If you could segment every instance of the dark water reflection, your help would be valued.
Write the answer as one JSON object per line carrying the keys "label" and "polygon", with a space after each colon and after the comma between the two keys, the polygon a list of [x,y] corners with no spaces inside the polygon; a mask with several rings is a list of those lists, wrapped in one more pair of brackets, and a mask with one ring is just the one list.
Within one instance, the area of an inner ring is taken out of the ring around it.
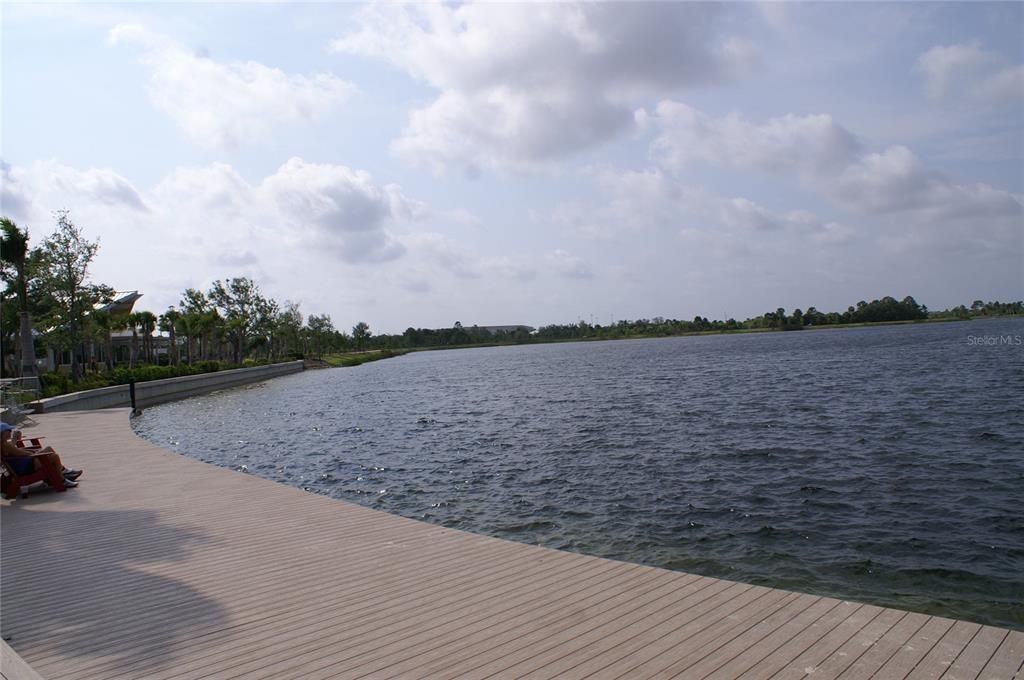
{"label": "dark water reflection", "polygon": [[[499,537],[692,572],[1024,628],[1024,398],[1024,345],[1024,321],[1018,319],[791,333],[529,346],[419,353],[354,368],[312,372],[149,409],[134,424],[142,437],[197,458],[406,516]],[[982,340],[1009,336],[1011,345]]]}

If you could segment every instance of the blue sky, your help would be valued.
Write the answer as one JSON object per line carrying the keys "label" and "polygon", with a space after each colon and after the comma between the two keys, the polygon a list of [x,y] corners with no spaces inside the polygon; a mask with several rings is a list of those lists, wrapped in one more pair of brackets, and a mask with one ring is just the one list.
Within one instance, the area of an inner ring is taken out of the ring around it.
{"label": "blue sky", "polygon": [[289,4],[5,4],[2,11],[2,210],[40,240],[53,228],[52,210],[65,208],[101,249],[94,266],[95,280],[144,293],[143,306],[159,313],[177,302],[186,287],[206,288],[218,277],[251,276],[276,300],[299,302],[304,313],[329,314],[340,329],[364,319],[374,330],[515,323],[542,324],[647,317],[749,317],[777,307],[841,309],[861,299],[911,295],[934,309],[988,299],[1021,299],[1024,283],[1024,9],[1022,3],[831,3]]}

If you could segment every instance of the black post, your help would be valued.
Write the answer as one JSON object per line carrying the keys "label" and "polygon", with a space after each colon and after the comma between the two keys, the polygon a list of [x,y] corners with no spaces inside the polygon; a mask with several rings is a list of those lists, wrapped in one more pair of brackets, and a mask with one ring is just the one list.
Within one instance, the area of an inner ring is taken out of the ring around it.
{"label": "black post", "polygon": [[136,401],[135,382],[132,378],[129,383],[129,391],[132,410],[133,414],[137,411],[136,406]]}

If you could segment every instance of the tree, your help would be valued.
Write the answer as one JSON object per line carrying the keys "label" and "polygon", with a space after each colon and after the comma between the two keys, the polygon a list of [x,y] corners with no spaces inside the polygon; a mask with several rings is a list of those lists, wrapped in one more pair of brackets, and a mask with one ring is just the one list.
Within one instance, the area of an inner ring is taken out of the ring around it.
{"label": "tree", "polygon": [[236,277],[229,280],[215,281],[208,294],[209,299],[223,315],[228,324],[228,329],[233,342],[234,363],[240,364],[247,346],[247,340],[256,330],[261,320],[269,308],[269,302],[262,296],[256,282],[244,277]]}
{"label": "tree", "polygon": [[27,231],[21,231],[13,221],[5,217],[0,219],[0,229],[2,229],[2,240],[0,240],[0,259],[15,270],[13,279],[18,305],[19,329],[21,357],[20,373],[23,378],[38,378],[38,366],[36,360],[32,327],[28,303],[28,246],[29,236]]}
{"label": "tree", "polygon": [[179,313],[179,317],[175,320],[175,328],[178,333],[185,337],[186,345],[186,363],[191,366],[195,355],[194,348],[196,343],[196,339],[201,335],[201,327],[200,325],[201,315],[193,312],[187,313]]}
{"label": "tree", "polygon": [[168,365],[177,365],[179,361],[179,354],[176,339],[178,324],[182,315],[174,307],[170,307],[166,312],[159,317],[159,331],[168,333]]}
{"label": "tree", "polygon": [[356,343],[357,348],[361,350],[372,335],[368,325],[364,322],[360,321],[353,327],[352,336]]}
{"label": "tree", "polygon": [[52,296],[56,306],[53,322],[55,327],[54,335],[60,348],[71,350],[71,376],[73,382],[78,383],[82,377],[79,354],[83,337],[84,314],[98,303],[110,301],[111,289],[89,283],[89,268],[99,248],[99,243],[88,241],[70,218],[67,209],[54,212],[57,223],[56,231],[42,243],[42,255],[46,266],[41,275],[45,292]]}
{"label": "tree", "polygon": [[148,363],[153,363],[153,339],[152,334],[156,330],[157,322],[157,317],[152,313],[148,311],[142,311],[136,314],[139,327],[142,334],[144,360]]}
{"label": "tree", "polygon": [[127,326],[131,329],[132,337],[130,348],[129,367],[131,369],[135,368],[138,358],[138,333],[141,322],[139,313],[132,313],[127,315],[126,320]]}
{"label": "tree", "polygon": [[335,332],[330,315],[310,315],[307,322],[308,328],[308,334],[311,344],[311,350],[314,356],[318,358],[321,357],[324,351],[328,346]]}
{"label": "tree", "polygon": [[123,319],[117,319],[109,310],[103,309],[92,311],[88,318],[96,333],[96,338],[103,343],[103,355],[104,362],[108,371],[112,371],[114,364],[112,334],[116,326],[124,323]]}
{"label": "tree", "polygon": [[265,344],[267,352],[267,359],[270,360],[276,348],[278,332],[277,323],[280,313],[279,306],[274,299],[259,297],[255,306],[255,317],[253,325],[254,340],[259,344]]}
{"label": "tree", "polygon": [[224,320],[216,309],[212,300],[205,294],[197,289],[189,288],[185,292],[183,297],[179,304],[182,310],[181,325],[187,327],[188,331],[181,333],[189,338],[189,363],[191,364],[194,357],[192,352],[194,340],[198,340],[199,348],[198,357],[202,360],[210,360],[211,346],[216,342],[218,347],[226,331]]}
{"label": "tree", "polygon": [[301,333],[303,324],[303,317],[298,303],[284,301],[284,308],[279,314],[275,323],[281,346],[281,354],[286,355],[300,352]]}
{"label": "tree", "polygon": [[789,325],[793,327],[800,328],[804,325],[804,315],[802,311],[798,308],[792,312],[789,321]]}
{"label": "tree", "polygon": [[211,359],[211,348],[216,346],[218,358],[223,358],[222,346],[228,331],[227,324],[216,309],[210,309],[197,316],[197,326],[200,342],[200,356],[203,361]]}

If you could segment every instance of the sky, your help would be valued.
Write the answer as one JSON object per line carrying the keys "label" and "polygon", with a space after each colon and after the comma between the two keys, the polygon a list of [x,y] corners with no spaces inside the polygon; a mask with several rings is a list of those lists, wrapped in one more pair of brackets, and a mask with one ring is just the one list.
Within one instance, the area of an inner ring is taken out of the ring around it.
{"label": "sky", "polygon": [[911,295],[933,310],[1024,295],[1024,3],[460,3],[456,4],[248,3],[1,3],[0,208],[39,244],[54,228],[53,212],[62,208],[100,249],[91,269],[95,281],[145,295],[137,306],[161,314],[190,287],[207,290],[214,280],[247,275],[279,303],[296,302],[304,314],[329,314],[339,330],[364,320],[377,333],[424,327],[617,321],[642,318],[748,318],[780,307],[840,311],[860,300]]}

